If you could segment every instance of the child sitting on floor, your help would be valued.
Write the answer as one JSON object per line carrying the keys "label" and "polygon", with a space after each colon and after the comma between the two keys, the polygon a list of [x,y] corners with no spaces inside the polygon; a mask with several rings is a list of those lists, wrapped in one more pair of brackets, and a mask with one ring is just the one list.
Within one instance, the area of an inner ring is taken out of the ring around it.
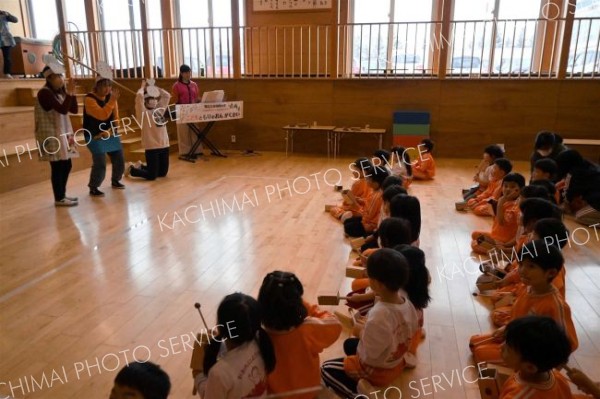
{"label": "child sitting on floor", "polygon": [[403,187],[408,188],[412,182],[413,178],[411,160],[407,150],[403,147],[394,147],[391,149],[392,157],[392,168],[391,166],[392,175],[401,177],[403,181]]}
{"label": "child sitting on floor", "polygon": [[414,306],[400,291],[408,280],[409,266],[405,257],[394,249],[382,248],[369,257],[367,267],[371,288],[376,292],[380,299],[370,311],[360,334],[360,339],[351,338],[345,341],[344,346],[346,357],[325,361],[321,368],[321,374],[324,384],[346,397],[354,397],[357,393],[357,387],[360,379],[366,379],[365,383],[380,386],[386,386],[394,381],[401,374],[405,367],[404,356],[411,344],[411,340],[418,327],[418,318]]}
{"label": "child sitting on floor", "polygon": [[[269,392],[276,394],[317,387],[320,385],[319,367],[320,363],[319,354],[326,348],[332,345],[339,337],[342,327],[333,314],[321,310],[315,305],[310,305],[302,299],[303,287],[298,278],[292,273],[280,271],[276,271],[266,275],[259,292],[258,300],[261,306],[262,316],[262,323],[271,338],[275,349],[276,361],[275,370],[267,376]],[[314,392],[293,395],[294,398],[303,399],[314,398],[318,393]]]}
{"label": "child sitting on floor", "polygon": [[521,189],[525,186],[525,178],[521,175],[517,173],[510,173],[503,178],[502,187],[502,194],[493,210],[494,216],[491,233],[476,231],[472,233],[472,240],[471,247],[474,252],[481,254],[487,254],[490,249],[497,245],[506,243],[514,239],[516,235],[520,216],[519,203],[518,201]]}
{"label": "child sitting on floor", "polygon": [[[524,245],[519,264],[519,272],[522,281],[528,288],[517,297],[512,307],[510,321],[528,315],[535,315],[552,317],[567,333],[572,351],[576,350],[578,346],[577,336],[571,316],[570,308],[558,291],[552,284],[552,280],[560,273],[564,263],[564,259],[560,251],[556,246],[548,244],[545,240],[534,240]],[[470,347],[476,362],[490,362],[495,363],[502,362],[501,355],[501,343],[504,339],[505,327],[502,327],[491,334],[475,335],[470,338]]]}
{"label": "child sitting on floor", "polygon": [[365,177],[372,191],[366,202],[361,216],[354,216],[344,221],[344,233],[350,237],[365,237],[373,233],[376,229],[379,221],[382,204],[382,184],[389,174],[383,167],[374,166],[374,167],[365,169]]}
{"label": "child sitting on floor", "polygon": [[360,216],[364,205],[371,193],[371,189],[365,179],[364,172],[365,169],[369,170],[372,166],[371,162],[365,157],[359,158],[350,166],[353,172],[353,176],[354,182],[351,187],[350,191],[355,199],[357,203],[349,203],[345,200],[340,206],[332,205],[326,205],[325,210],[327,211],[335,218],[342,221],[353,216]]}
{"label": "child sitting on floor", "polygon": [[472,180],[476,183],[472,187],[463,190],[463,196],[464,202],[482,193],[487,187],[491,178],[492,171],[495,159],[504,158],[504,151],[499,145],[491,145],[484,148],[483,158],[477,168],[477,172]]}
{"label": "child sitting on floor", "polygon": [[434,142],[429,139],[423,139],[418,146],[419,150],[419,156],[412,167],[413,175],[414,180],[433,180],[435,176],[436,172],[436,165],[432,153],[434,146]]}
{"label": "child sitting on floor", "polygon": [[201,398],[220,398],[235,399],[245,397],[259,397],[267,392],[267,374],[273,371],[275,364],[275,354],[273,345],[268,335],[261,325],[260,310],[258,302],[250,296],[240,293],[235,293],[226,296],[221,302],[217,310],[217,325],[221,326],[218,335],[215,340],[211,340],[205,351],[202,370],[195,370],[195,388]]}
{"label": "child sitting on floor", "polygon": [[110,394],[109,399],[126,399],[130,398],[145,399],[167,399],[171,388],[171,384],[168,374],[157,365],[151,362],[132,362],[121,369],[115,378],[113,387]]}
{"label": "child sitting on floor", "polygon": [[508,159],[500,158],[495,160],[492,168],[490,180],[486,189],[480,194],[473,198],[469,199],[464,207],[457,204],[455,209],[462,211],[470,209],[475,214],[479,216],[493,216],[494,214],[492,206],[490,203],[491,200],[496,200],[500,197],[502,190],[502,179],[512,171],[512,164]]}
{"label": "child sitting on floor", "polygon": [[506,365],[515,371],[501,388],[500,399],[514,399],[518,398],[539,399],[572,399],[571,389],[567,380],[556,368],[567,363],[571,350],[568,339],[562,327],[549,317],[525,316],[511,322],[506,328],[506,341],[502,349],[502,357]]}

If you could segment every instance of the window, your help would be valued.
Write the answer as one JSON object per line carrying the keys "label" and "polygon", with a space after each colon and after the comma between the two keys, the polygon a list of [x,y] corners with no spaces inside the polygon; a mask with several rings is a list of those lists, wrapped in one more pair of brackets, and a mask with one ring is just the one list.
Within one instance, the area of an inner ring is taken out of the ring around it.
{"label": "window", "polygon": [[31,30],[34,37],[39,39],[52,41],[55,36],[59,34],[58,20],[57,15],[56,8],[53,3],[49,8],[47,0],[28,0]]}
{"label": "window", "polygon": [[501,74],[528,73],[532,68],[532,61],[537,22],[541,9],[541,0],[497,0],[500,7],[496,8],[496,0],[456,0],[451,31],[452,49],[450,53],[450,58],[448,74],[482,74],[492,73]]}
{"label": "window", "polygon": [[380,0],[380,7],[374,7],[372,1],[366,0],[353,0],[353,22],[356,24],[353,29],[353,72],[364,74],[410,74],[423,71],[429,56],[429,45],[431,26],[432,0],[424,0],[417,2],[409,0]]}
{"label": "window", "polygon": [[214,77],[230,77],[233,73],[230,66],[230,59],[232,51],[231,10],[231,5],[230,1],[214,0],[177,0],[176,5],[178,25],[181,29],[179,50],[182,55],[179,60],[191,67],[194,75]]}
{"label": "window", "polygon": [[65,0],[65,6],[68,24],[68,31],[87,31],[87,23],[85,6],[83,1],[79,0]]}
{"label": "window", "polygon": [[585,19],[588,18],[600,17],[600,0],[578,0],[576,5],[575,18],[571,43],[569,61],[567,67],[567,73],[573,75],[600,75],[600,20]]}

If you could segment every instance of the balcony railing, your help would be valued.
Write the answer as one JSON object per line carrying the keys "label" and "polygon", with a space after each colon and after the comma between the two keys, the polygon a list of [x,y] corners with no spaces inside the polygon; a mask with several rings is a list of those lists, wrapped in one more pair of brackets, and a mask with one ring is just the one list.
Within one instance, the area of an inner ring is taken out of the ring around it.
{"label": "balcony railing", "polygon": [[[376,78],[394,79],[401,78],[497,79],[508,78],[555,78],[560,75],[570,78],[598,78],[600,74],[600,18],[577,18],[573,21],[568,57],[561,56],[567,23],[564,19],[534,19],[453,21],[445,29],[441,21],[366,24],[241,27],[237,30],[230,27],[159,29],[148,30],[146,38],[141,30],[122,30],[66,33],[70,55],[80,60],[82,64],[94,68],[98,60],[106,61],[114,68],[116,77],[129,78],[147,77],[148,71],[155,77],[176,77],[181,63],[189,64],[195,77],[220,78],[336,78],[353,79]],[[92,72],[84,66],[74,65],[75,74],[89,76]],[[239,43],[240,49],[235,52],[234,43]],[[143,68],[149,59],[150,69]],[[236,53],[240,60],[233,60]]]}

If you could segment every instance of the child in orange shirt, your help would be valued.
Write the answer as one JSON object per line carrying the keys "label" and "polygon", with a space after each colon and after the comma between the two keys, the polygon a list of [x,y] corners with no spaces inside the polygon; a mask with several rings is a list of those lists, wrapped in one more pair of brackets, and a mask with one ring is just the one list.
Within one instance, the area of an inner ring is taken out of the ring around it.
{"label": "child in orange shirt", "polygon": [[502,195],[499,199],[496,206],[493,210],[495,214],[491,232],[486,232],[476,231],[472,233],[472,241],[471,246],[474,252],[481,254],[487,254],[490,249],[490,245],[494,246],[506,243],[514,239],[517,232],[520,215],[519,204],[518,200],[521,190],[525,185],[525,178],[521,175],[517,173],[510,173],[503,178],[502,185]]}
{"label": "child in orange shirt", "polygon": [[458,210],[465,210],[469,209],[473,211],[473,213],[479,216],[493,216],[494,214],[492,205],[490,204],[490,200],[496,200],[500,197],[502,190],[502,179],[512,171],[512,164],[508,159],[500,158],[494,161],[491,173],[491,178],[486,189],[480,194],[474,198],[469,199],[467,202],[467,208],[464,209],[457,207]]}
{"label": "child in orange shirt", "polygon": [[364,379],[369,384],[380,386],[387,386],[401,374],[405,367],[404,357],[411,344],[411,340],[418,327],[418,317],[414,306],[401,291],[408,279],[409,266],[405,257],[394,249],[384,248],[377,251],[368,258],[367,269],[371,286],[380,299],[370,311],[360,334],[360,339],[350,338],[344,344],[345,358],[334,359],[324,362],[321,368],[321,374],[324,384],[346,397],[355,397],[359,380]]}
{"label": "child in orange shirt", "polygon": [[[337,340],[343,328],[333,314],[321,310],[315,305],[310,305],[302,299],[303,287],[301,283],[293,273],[276,271],[268,274],[264,279],[258,297],[262,312],[262,323],[270,337],[275,349],[276,361],[275,368],[267,377],[269,392],[276,394],[317,387],[321,384],[319,370],[320,363],[319,354]],[[297,399],[307,399],[316,397],[318,392],[290,395]]]}
{"label": "child in orange shirt", "polygon": [[463,189],[463,199],[466,201],[482,193],[487,187],[491,178],[492,171],[495,159],[504,158],[504,151],[499,145],[489,145],[484,150],[483,157],[477,168],[477,172],[473,178],[473,180],[476,184],[468,189]]}
{"label": "child in orange shirt", "polygon": [[[572,352],[578,348],[578,341],[569,306],[564,300],[551,282],[559,273],[564,263],[564,259],[559,249],[543,240],[534,240],[524,245],[519,264],[519,272],[522,281],[527,287],[526,291],[516,299],[511,311],[511,320],[529,315],[548,316],[553,318],[566,332],[569,338]],[[470,347],[476,362],[490,362],[495,363],[502,362],[501,355],[501,343],[504,339],[505,326],[492,333],[472,336],[470,340]]]}
{"label": "child in orange shirt", "polygon": [[364,205],[371,193],[371,189],[364,177],[364,169],[369,169],[372,165],[368,158],[365,157],[359,158],[350,166],[353,172],[353,179],[355,180],[351,187],[350,191],[356,200],[357,204],[350,204],[345,201],[340,206],[332,205],[326,205],[325,209],[335,218],[343,221],[342,217],[348,218],[354,216],[360,216]]}
{"label": "child in orange shirt", "polygon": [[436,173],[436,167],[434,159],[432,155],[432,151],[434,147],[434,142],[429,139],[423,139],[419,145],[418,144],[419,156],[415,162],[412,167],[413,177],[416,180],[433,180]]}
{"label": "child in orange shirt", "polygon": [[502,357],[507,366],[516,371],[504,384],[500,393],[500,399],[515,399],[519,398],[536,399],[571,399],[572,395],[568,381],[559,371],[553,369],[567,363],[571,350],[568,339],[563,329],[550,317],[526,316],[511,322],[506,328],[506,341],[502,349]]}
{"label": "child in orange shirt", "polygon": [[[539,219],[535,224],[530,235],[532,240],[544,240],[547,244],[556,246],[561,249],[567,244],[568,232],[561,220],[550,217]],[[497,289],[495,293],[491,298],[492,302],[496,303],[507,295],[511,295],[516,297],[523,293],[526,287],[521,281],[518,270],[518,262],[516,266],[510,265],[513,267],[503,279],[498,284],[501,288]],[[499,327],[507,324],[510,320],[510,316],[512,312],[512,305],[496,307],[492,312],[492,320],[495,326]],[[563,264],[558,274],[552,281],[552,285],[556,288],[563,299],[565,299],[566,268]],[[522,250],[522,244],[515,253],[518,257]],[[533,202],[529,206],[536,206]]]}
{"label": "child in orange shirt", "polygon": [[344,220],[344,228],[345,234],[351,237],[365,237],[372,233],[376,230],[379,221],[382,204],[382,186],[383,182],[389,175],[386,169],[376,166],[365,169],[365,177],[372,191],[363,208],[362,216],[357,216]]}

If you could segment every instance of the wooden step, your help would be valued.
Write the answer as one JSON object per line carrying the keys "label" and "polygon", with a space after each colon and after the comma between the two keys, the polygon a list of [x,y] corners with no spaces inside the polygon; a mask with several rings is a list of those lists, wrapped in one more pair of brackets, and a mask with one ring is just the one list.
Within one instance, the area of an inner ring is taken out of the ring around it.
{"label": "wooden step", "polygon": [[20,140],[9,142],[5,142],[0,144],[0,156],[12,156],[17,154],[17,153],[21,154],[20,157],[29,157],[28,153],[35,154],[37,151],[37,143],[34,137],[24,140]]}
{"label": "wooden step", "polygon": [[29,139],[33,138],[35,128],[34,113],[34,108],[30,106],[14,106],[9,107],[0,107],[0,142],[6,143],[18,141],[24,142]]}
{"label": "wooden step", "polygon": [[20,87],[15,89],[16,94],[18,103],[23,106],[34,106],[37,101],[37,94],[40,88],[34,88]]}

